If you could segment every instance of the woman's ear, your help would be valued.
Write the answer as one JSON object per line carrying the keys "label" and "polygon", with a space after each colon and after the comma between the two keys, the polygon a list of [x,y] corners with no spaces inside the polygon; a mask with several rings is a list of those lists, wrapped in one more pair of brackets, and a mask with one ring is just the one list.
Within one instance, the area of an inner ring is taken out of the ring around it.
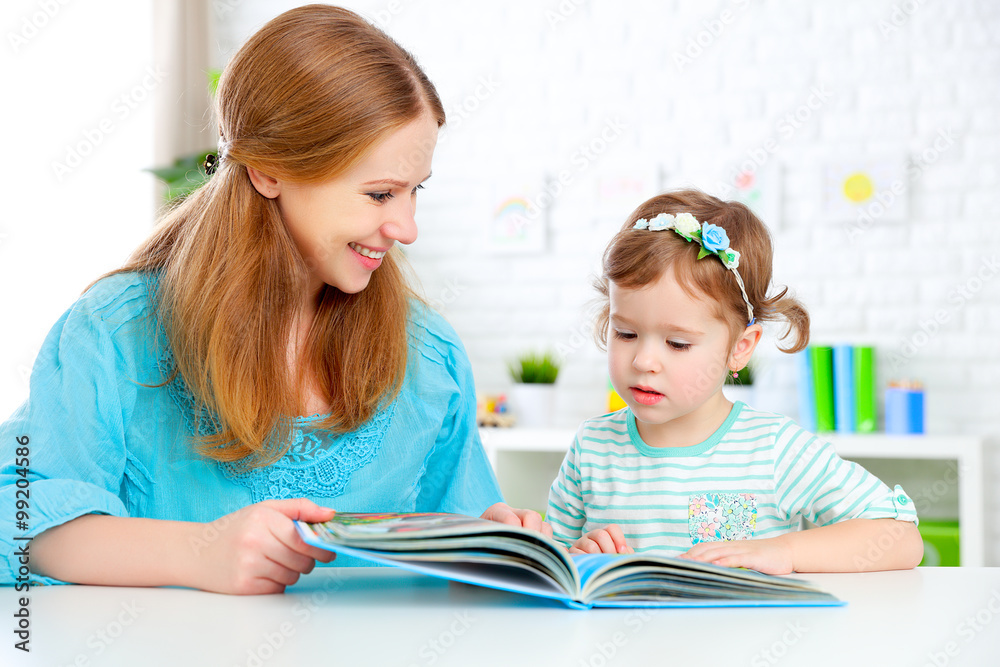
{"label": "woman's ear", "polygon": [[744,368],[749,361],[762,335],[762,326],[755,323],[745,328],[737,340],[730,355],[729,362],[729,368],[733,371],[738,371]]}
{"label": "woman's ear", "polygon": [[273,199],[280,194],[281,186],[280,182],[276,179],[266,175],[254,168],[250,166],[246,167],[250,180],[257,191],[266,198]]}

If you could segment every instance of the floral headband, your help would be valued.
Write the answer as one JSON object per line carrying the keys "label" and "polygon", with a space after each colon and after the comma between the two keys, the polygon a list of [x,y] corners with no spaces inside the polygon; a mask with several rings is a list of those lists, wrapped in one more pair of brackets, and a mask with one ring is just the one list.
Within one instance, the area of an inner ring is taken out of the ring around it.
{"label": "floral headband", "polygon": [[697,259],[712,255],[718,257],[725,267],[732,272],[735,277],[748,310],[748,327],[755,322],[753,309],[746,292],[743,281],[737,269],[739,265],[740,253],[729,246],[730,241],[724,228],[708,223],[699,223],[691,213],[681,213],[675,216],[670,214],[661,213],[651,220],[640,219],[634,224],[634,229],[654,231],[672,230],[689,242],[695,241],[701,246]]}

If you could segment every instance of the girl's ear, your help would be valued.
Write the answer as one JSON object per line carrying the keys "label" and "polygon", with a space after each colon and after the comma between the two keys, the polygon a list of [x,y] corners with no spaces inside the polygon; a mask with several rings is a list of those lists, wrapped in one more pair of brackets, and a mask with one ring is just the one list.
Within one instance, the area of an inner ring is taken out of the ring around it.
{"label": "girl's ear", "polygon": [[730,355],[729,362],[729,369],[732,371],[738,371],[744,368],[749,361],[762,335],[762,326],[755,323],[745,328],[737,340]]}
{"label": "girl's ear", "polygon": [[255,189],[263,196],[272,200],[280,194],[281,184],[277,179],[266,175],[254,168],[250,166],[246,167],[250,179]]}

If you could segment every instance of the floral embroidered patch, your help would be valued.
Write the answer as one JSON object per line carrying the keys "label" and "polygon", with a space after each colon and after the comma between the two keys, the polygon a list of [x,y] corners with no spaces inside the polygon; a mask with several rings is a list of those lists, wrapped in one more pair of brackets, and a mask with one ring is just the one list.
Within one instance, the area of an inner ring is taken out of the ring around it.
{"label": "floral embroidered patch", "polygon": [[707,493],[689,496],[689,533],[693,544],[712,541],[726,541],[752,539],[755,531],[757,515],[757,502],[754,494],[746,493]]}

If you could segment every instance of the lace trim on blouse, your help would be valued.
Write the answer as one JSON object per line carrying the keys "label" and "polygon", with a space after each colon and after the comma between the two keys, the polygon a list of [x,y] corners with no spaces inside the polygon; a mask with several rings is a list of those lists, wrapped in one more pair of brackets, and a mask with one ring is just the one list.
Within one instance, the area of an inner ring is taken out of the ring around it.
{"label": "lace trim on blouse", "polygon": [[[309,422],[316,421],[321,415],[296,419],[291,430],[292,444],[282,458],[268,467],[247,469],[246,460],[217,463],[227,478],[248,488],[254,503],[269,499],[282,499],[309,496],[332,498],[343,494],[353,474],[371,462],[377,456],[396,407],[395,401],[355,432],[343,434],[308,427]],[[166,387],[169,395],[180,411],[189,431],[200,436],[211,435],[221,430],[221,421],[210,411],[197,408],[196,402],[179,374]],[[158,361],[158,368],[165,378],[173,371],[174,363],[172,353],[167,349]]]}

